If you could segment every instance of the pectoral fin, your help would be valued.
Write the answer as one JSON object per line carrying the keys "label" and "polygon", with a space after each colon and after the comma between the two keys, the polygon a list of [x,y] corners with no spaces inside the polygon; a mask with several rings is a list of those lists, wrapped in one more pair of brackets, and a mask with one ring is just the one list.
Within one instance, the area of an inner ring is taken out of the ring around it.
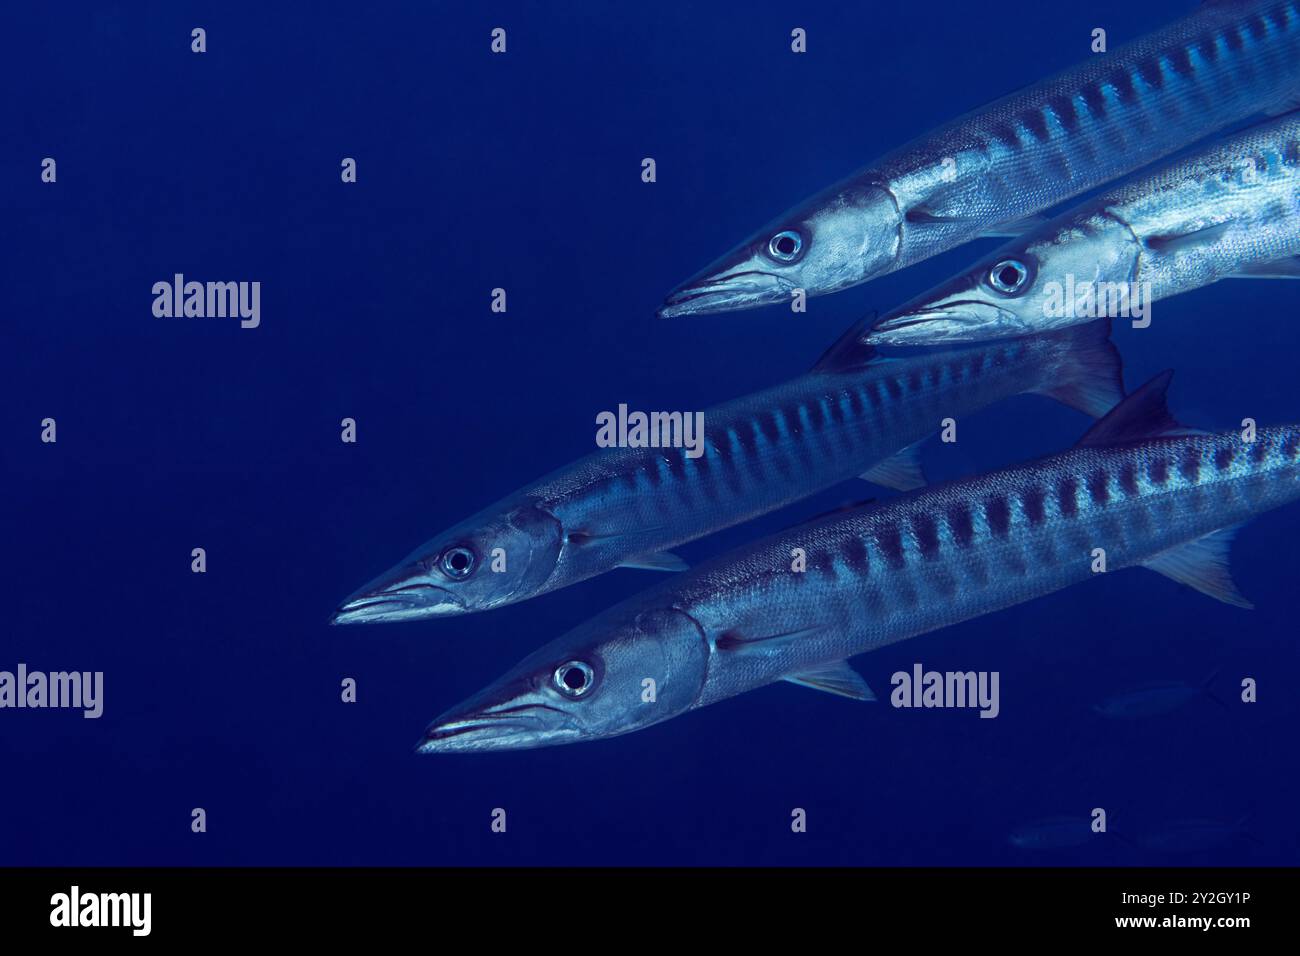
{"label": "pectoral fin", "polygon": [[678,556],[669,552],[658,552],[638,556],[622,561],[616,566],[627,568],[675,572],[689,570],[689,565]]}
{"label": "pectoral fin", "polygon": [[888,488],[903,491],[909,491],[924,487],[927,483],[920,461],[920,441],[901,450],[891,457],[877,464],[860,476],[863,479]]}
{"label": "pectoral fin", "polygon": [[1238,607],[1252,609],[1253,605],[1239,591],[1230,574],[1229,553],[1231,541],[1241,526],[1237,525],[1217,531],[1209,535],[1161,553],[1144,562],[1144,566],[1174,580],[1200,591],[1210,597]]}
{"label": "pectoral fin", "polygon": [[[1047,216],[1027,216],[1022,219],[1011,219],[991,225],[978,236],[984,239],[1011,239],[1027,233],[1048,221]],[[907,221],[916,226],[933,226],[956,225],[971,221],[971,217],[940,212],[933,206],[915,206],[907,210]]]}
{"label": "pectoral fin", "polygon": [[[576,528],[566,532],[566,543],[575,547],[580,547],[595,542],[607,542],[629,537],[627,532],[609,533],[589,530],[584,528]],[[667,529],[661,526],[639,527],[635,533],[642,535],[661,532]]]}
{"label": "pectoral fin", "polygon": [[797,685],[853,699],[874,702],[877,698],[864,679],[844,661],[839,661],[811,670],[786,676],[784,680]]}
{"label": "pectoral fin", "polygon": [[986,238],[1011,238],[1020,236],[1037,228],[1047,222],[1047,217],[1040,215],[1033,215],[997,224],[984,231],[981,235]]}
{"label": "pectoral fin", "polygon": [[1200,246],[1217,242],[1232,225],[1232,220],[1209,226],[1195,228],[1184,231],[1151,236],[1146,239],[1145,243],[1148,248],[1164,253],[1181,254]]}
{"label": "pectoral fin", "polygon": [[969,217],[942,214],[926,206],[917,206],[908,210],[905,216],[907,222],[916,225],[940,225],[961,223],[968,221]]}
{"label": "pectoral fin", "polygon": [[749,632],[737,630],[730,630],[719,635],[714,641],[714,646],[720,651],[734,652],[751,650],[759,648],[766,649],[802,639],[820,633],[823,629],[822,624],[784,631],[764,632]]}

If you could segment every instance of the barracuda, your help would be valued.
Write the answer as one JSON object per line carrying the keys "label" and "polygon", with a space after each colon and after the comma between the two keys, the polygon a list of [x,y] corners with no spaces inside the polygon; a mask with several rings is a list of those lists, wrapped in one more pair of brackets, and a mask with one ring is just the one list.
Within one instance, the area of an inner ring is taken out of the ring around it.
{"label": "barracuda", "polygon": [[923,294],[865,329],[865,340],[876,345],[928,345],[985,340],[1059,328],[1122,311],[1135,300],[1141,300],[1140,327],[1150,322],[1150,303],[1227,278],[1300,278],[1300,114],[1257,126],[1088,201],[994,251],[961,276]]}
{"label": "barracuda", "polygon": [[1191,144],[1207,134],[1258,113],[1283,112],[1300,88],[1300,0],[1212,0],[1183,20],[970,113],[890,153],[862,171],[791,210],[670,294],[659,314],[673,316],[728,311],[788,300],[797,288],[812,296],[841,290],[906,267],[982,235],[1017,235],[1031,216]]}
{"label": "barracuda", "polygon": [[334,623],[392,622],[484,610],[528,599],[621,566],[679,570],[685,566],[665,550],[806,497],[856,475],[893,487],[910,488],[922,483],[912,445],[940,429],[943,418],[958,419],[1003,398],[1029,391],[1048,395],[1098,417],[1122,396],[1118,356],[1108,339],[1109,325],[1101,323],[1057,335],[1010,341],[993,347],[882,361],[852,340],[842,340],[804,377],[705,411],[703,453],[696,458],[685,448],[614,448],[598,451],[520,491],[426,543],[398,565],[347,599],[333,616]]}
{"label": "barracuda", "polygon": [[[732,552],[616,606],[530,656],[500,680],[433,723],[418,748],[427,753],[528,748],[621,735],[782,679],[851,697],[870,698],[872,692],[844,660],[852,656],[1023,602],[1094,577],[1095,548],[1105,549],[1109,571],[1143,565],[1234,605],[1247,606],[1227,572],[1226,551],[1233,529],[1251,517],[1300,497],[1300,426],[1265,428],[1248,444],[1237,434],[1191,434],[1168,415],[1164,399],[1170,373],[1162,373],[1105,416],[1072,451],[805,525]],[[793,550],[806,551],[807,571],[792,570]]]}

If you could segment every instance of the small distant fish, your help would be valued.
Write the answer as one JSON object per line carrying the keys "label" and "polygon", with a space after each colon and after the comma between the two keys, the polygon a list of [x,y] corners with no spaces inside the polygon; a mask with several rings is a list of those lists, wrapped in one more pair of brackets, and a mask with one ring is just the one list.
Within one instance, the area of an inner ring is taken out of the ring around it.
{"label": "small distant fish", "polygon": [[[830,517],[736,549],[618,604],[543,647],[473,697],[444,713],[429,727],[419,749],[426,753],[524,749],[626,734],[780,680],[860,700],[875,698],[848,658],[1095,579],[1094,548],[1104,548],[1110,571],[1142,565],[1236,607],[1249,607],[1227,570],[1227,547],[1236,528],[1252,517],[1300,498],[1300,425],[1261,428],[1249,445],[1236,431],[1212,435],[1191,431],[1171,418],[1164,400],[1171,373],[1162,373],[1125,399],[1070,451]],[[790,562],[796,551],[806,558],[799,571]]]}
{"label": "small distant fish", "polygon": [[1130,319],[1140,328],[1151,321],[1153,302],[1230,278],[1300,278],[1300,112],[1265,123],[1135,178],[1048,221],[982,258],[977,265],[874,322],[866,341],[875,345],[913,346],[971,342],[1046,331],[1105,317]]}
{"label": "small distant fish", "polygon": [[1049,850],[1079,847],[1099,838],[1103,834],[1094,833],[1089,818],[1055,817],[1019,826],[1010,833],[1009,842],[1020,849],[1033,850]]}
{"label": "small distant fish", "polygon": [[1207,698],[1225,709],[1227,705],[1210,689],[1217,672],[1198,685],[1182,681],[1152,682],[1107,698],[1094,706],[1092,710],[1104,717],[1114,719],[1135,719],[1171,713],[1200,698]]}
{"label": "small distant fish", "polygon": [[1208,0],[1186,18],[976,110],[910,142],[788,212],[669,294],[659,314],[670,317],[729,311],[789,300],[796,289],[813,296],[848,288],[911,265],[983,235],[1019,235],[1033,215],[1170,154],[1215,131],[1258,113],[1280,114],[1300,88],[1300,3],[1295,0]]}
{"label": "small distant fish", "polygon": [[1142,848],[1162,852],[1195,852],[1219,848],[1241,839],[1252,839],[1248,831],[1249,814],[1233,822],[1205,820],[1188,820],[1173,822],[1158,830],[1146,834],[1139,838],[1138,843]]}

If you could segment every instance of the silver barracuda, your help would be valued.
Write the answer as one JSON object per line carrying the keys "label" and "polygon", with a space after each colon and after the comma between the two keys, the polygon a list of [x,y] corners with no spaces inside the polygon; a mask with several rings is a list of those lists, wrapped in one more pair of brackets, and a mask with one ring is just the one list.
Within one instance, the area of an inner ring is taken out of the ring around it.
{"label": "silver barracuda", "polygon": [[678,316],[743,309],[790,299],[800,289],[810,296],[839,291],[905,267],[983,235],[1013,235],[1022,232],[1026,219],[1255,114],[1284,112],[1300,87],[1300,0],[1210,0],[1184,19],[963,116],[907,144],[785,214],[670,294],[659,314]]}
{"label": "silver barracuda", "polygon": [[874,322],[865,340],[876,345],[933,345],[1022,335],[1094,320],[1101,316],[1130,318],[1139,328],[1151,323],[1151,302],[1229,278],[1300,278],[1300,114],[1263,124],[1136,178],[1053,219],[983,258],[976,266]]}
{"label": "silver barracuda", "polygon": [[[1026,601],[1096,576],[1097,547],[1105,550],[1108,571],[1142,565],[1234,605],[1248,606],[1227,573],[1226,548],[1235,527],[1255,515],[1300,498],[1300,425],[1260,429],[1249,444],[1238,434],[1191,434],[1168,415],[1163,398],[1171,373],[1161,373],[1105,417],[1071,451],[811,523],[728,553],[616,606],[536,652],[495,683],[433,722],[418,749],[428,753],[517,749],[603,738],[634,731],[779,680],[861,699],[873,696],[860,676],[844,662],[849,657]],[[792,557],[804,552],[807,570],[796,571]]]}
{"label": "silver barracuda", "polygon": [[939,430],[944,417],[960,418],[1003,398],[1026,392],[1046,394],[1096,417],[1106,412],[1122,395],[1119,358],[1108,338],[1108,322],[1056,335],[1009,341],[998,346],[900,359],[878,359],[851,338],[832,347],[810,373],[779,386],[705,411],[701,455],[692,458],[685,447],[605,448],[513,494],[427,542],[399,564],[349,597],[334,614],[333,623],[393,622],[485,610],[531,598],[622,566],[674,570],[686,567],[668,549],[783,506],[857,475],[890,487],[913,488],[922,483],[914,444]]}

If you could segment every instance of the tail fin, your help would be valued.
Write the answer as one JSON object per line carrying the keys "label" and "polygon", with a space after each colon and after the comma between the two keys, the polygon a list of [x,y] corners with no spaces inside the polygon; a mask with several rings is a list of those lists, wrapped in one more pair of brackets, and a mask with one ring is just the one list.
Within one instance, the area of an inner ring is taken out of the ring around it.
{"label": "tail fin", "polygon": [[1049,344],[1057,351],[1057,360],[1044,363],[1044,383],[1030,391],[1050,397],[1095,418],[1102,417],[1124,398],[1122,361],[1119,351],[1110,340],[1111,324],[1109,318],[1042,334],[1038,336],[1044,344]]}
{"label": "tail fin", "polygon": [[1221,666],[1215,669],[1200,685],[1200,689],[1203,695],[1225,710],[1230,709],[1227,703],[1217,694],[1213,691],[1213,685],[1218,678],[1221,672]]}
{"label": "tail fin", "polygon": [[1256,811],[1251,809],[1238,818],[1232,825],[1232,833],[1255,847],[1263,847],[1268,845],[1250,830],[1253,824]]}
{"label": "tail fin", "polygon": [[1220,696],[1207,687],[1202,689],[1202,694],[1206,697],[1220,708],[1230,712],[1231,708]]}
{"label": "tail fin", "polygon": [[1201,683],[1201,693],[1226,710],[1230,710],[1229,706],[1223,698],[1214,693],[1214,683],[1218,678],[1219,673],[1224,669],[1221,665]]}

